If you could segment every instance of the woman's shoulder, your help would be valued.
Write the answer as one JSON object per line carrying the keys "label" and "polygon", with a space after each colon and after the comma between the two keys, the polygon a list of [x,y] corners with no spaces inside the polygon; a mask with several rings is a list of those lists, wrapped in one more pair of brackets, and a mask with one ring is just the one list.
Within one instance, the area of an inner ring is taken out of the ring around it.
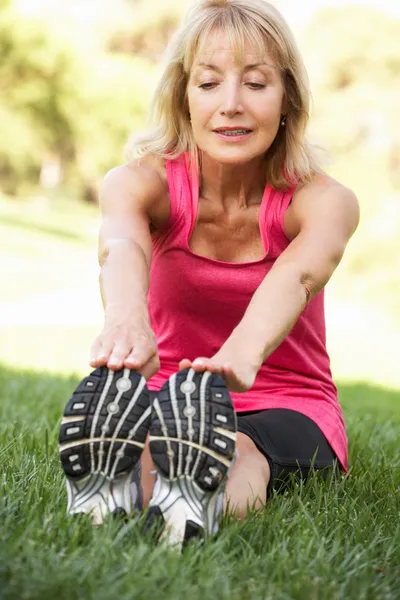
{"label": "woman's shoulder", "polygon": [[170,201],[167,174],[165,164],[165,160],[159,155],[149,154],[143,157],[132,159],[124,165],[128,173],[129,185],[132,192],[136,195],[139,193],[143,202],[150,221],[150,227],[152,232],[162,228],[168,221],[170,214]]}
{"label": "woman's shoulder", "polygon": [[293,202],[305,201],[303,199],[316,199],[321,198],[321,195],[326,193],[340,195],[353,194],[353,192],[343,184],[331,176],[323,172],[314,175],[310,181],[298,184],[293,196]]}
{"label": "woman's shoulder", "polygon": [[325,173],[318,173],[309,181],[304,183],[298,184],[295,191],[290,205],[285,216],[285,230],[287,230],[288,237],[292,239],[299,233],[302,223],[314,216],[331,213],[332,219],[337,211],[347,213],[349,220],[357,219],[359,210],[358,200],[354,192],[342,183]]}
{"label": "woman's shoulder", "polygon": [[168,187],[167,177],[166,173],[165,162],[162,157],[154,155],[145,155],[147,156],[132,159],[120,167],[126,170],[132,185],[142,184],[152,195],[156,196],[163,193]]}

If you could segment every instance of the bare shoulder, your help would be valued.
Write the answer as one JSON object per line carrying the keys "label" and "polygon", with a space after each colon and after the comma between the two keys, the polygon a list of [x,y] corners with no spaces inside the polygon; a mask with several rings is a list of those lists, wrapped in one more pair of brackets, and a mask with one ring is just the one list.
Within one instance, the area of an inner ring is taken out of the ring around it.
{"label": "bare shoulder", "polygon": [[315,202],[323,196],[340,197],[350,199],[352,196],[355,201],[356,199],[354,192],[332,177],[327,174],[319,174],[314,176],[311,181],[301,185],[299,185],[295,192],[293,201],[297,201],[297,203],[306,201]]}
{"label": "bare shoulder", "polygon": [[130,160],[125,166],[132,177],[140,179],[142,183],[152,188],[154,195],[157,195],[161,192],[165,191],[168,187],[167,177],[166,173],[165,162],[163,158],[159,156],[149,154],[141,158]]}
{"label": "bare shoulder", "polygon": [[102,209],[106,211],[123,204],[127,211],[144,211],[148,217],[152,230],[160,228],[167,222],[170,212],[170,205],[167,179],[164,161],[161,157],[153,156],[147,156],[142,158],[133,160],[112,169],[105,176],[101,189],[100,200]]}
{"label": "bare shoulder", "polygon": [[285,216],[285,230],[290,240],[295,238],[304,225],[315,221],[328,220],[333,224],[340,221],[349,229],[349,235],[353,234],[357,227],[359,220],[359,205],[357,197],[353,191],[327,174],[318,174],[309,182],[298,186],[294,194],[292,202]]}

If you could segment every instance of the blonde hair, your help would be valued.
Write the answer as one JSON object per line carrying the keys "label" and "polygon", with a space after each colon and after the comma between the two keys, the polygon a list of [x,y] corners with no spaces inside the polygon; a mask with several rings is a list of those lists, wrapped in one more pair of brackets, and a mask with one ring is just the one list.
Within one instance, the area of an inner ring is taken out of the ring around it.
{"label": "blonde hair", "polygon": [[286,125],[281,127],[266,154],[266,180],[277,189],[287,188],[292,182],[308,182],[314,173],[321,172],[314,149],[307,140],[305,133],[309,118],[310,94],[307,73],[290,29],[282,16],[274,6],[264,0],[200,0],[192,5],[179,28],[169,42],[164,57],[165,63],[162,74],[154,93],[149,112],[149,129],[132,137],[127,148],[131,156],[157,155],[166,159],[172,159],[187,151],[196,165],[200,168],[200,158],[191,127],[187,96],[187,84],[195,56],[205,46],[209,34],[216,30],[224,32],[229,36],[236,60],[243,60],[245,41],[249,40],[262,56],[267,48],[279,70],[285,90]]}

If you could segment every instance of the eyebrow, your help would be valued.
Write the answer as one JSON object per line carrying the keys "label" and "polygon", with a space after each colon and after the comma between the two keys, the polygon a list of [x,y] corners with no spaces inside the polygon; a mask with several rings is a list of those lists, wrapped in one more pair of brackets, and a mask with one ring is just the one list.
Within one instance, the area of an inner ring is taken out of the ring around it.
{"label": "eyebrow", "polygon": [[[244,71],[249,71],[257,68],[261,66],[265,66],[269,68],[270,69],[274,69],[273,65],[263,62],[258,62],[260,63],[255,63],[246,65],[244,69]],[[222,71],[215,65],[201,62],[194,65],[197,67],[204,67],[208,69],[216,71],[221,73]]]}

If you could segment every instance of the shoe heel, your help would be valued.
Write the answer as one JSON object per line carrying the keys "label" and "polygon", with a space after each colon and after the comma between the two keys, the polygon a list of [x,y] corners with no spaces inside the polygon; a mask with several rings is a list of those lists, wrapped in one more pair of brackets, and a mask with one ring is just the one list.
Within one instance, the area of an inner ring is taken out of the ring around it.
{"label": "shoe heel", "polygon": [[132,492],[132,486],[137,487],[133,481],[134,477],[134,472],[121,473],[112,479],[100,473],[92,474],[78,481],[66,477],[66,483],[68,500],[67,513],[71,515],[82,514],[89,514],[92,519],[93,525],[101,525],[105,517],[111,514],[115,516],[126,516],[132,513],[135,505],[133,500],[137,491]]}

